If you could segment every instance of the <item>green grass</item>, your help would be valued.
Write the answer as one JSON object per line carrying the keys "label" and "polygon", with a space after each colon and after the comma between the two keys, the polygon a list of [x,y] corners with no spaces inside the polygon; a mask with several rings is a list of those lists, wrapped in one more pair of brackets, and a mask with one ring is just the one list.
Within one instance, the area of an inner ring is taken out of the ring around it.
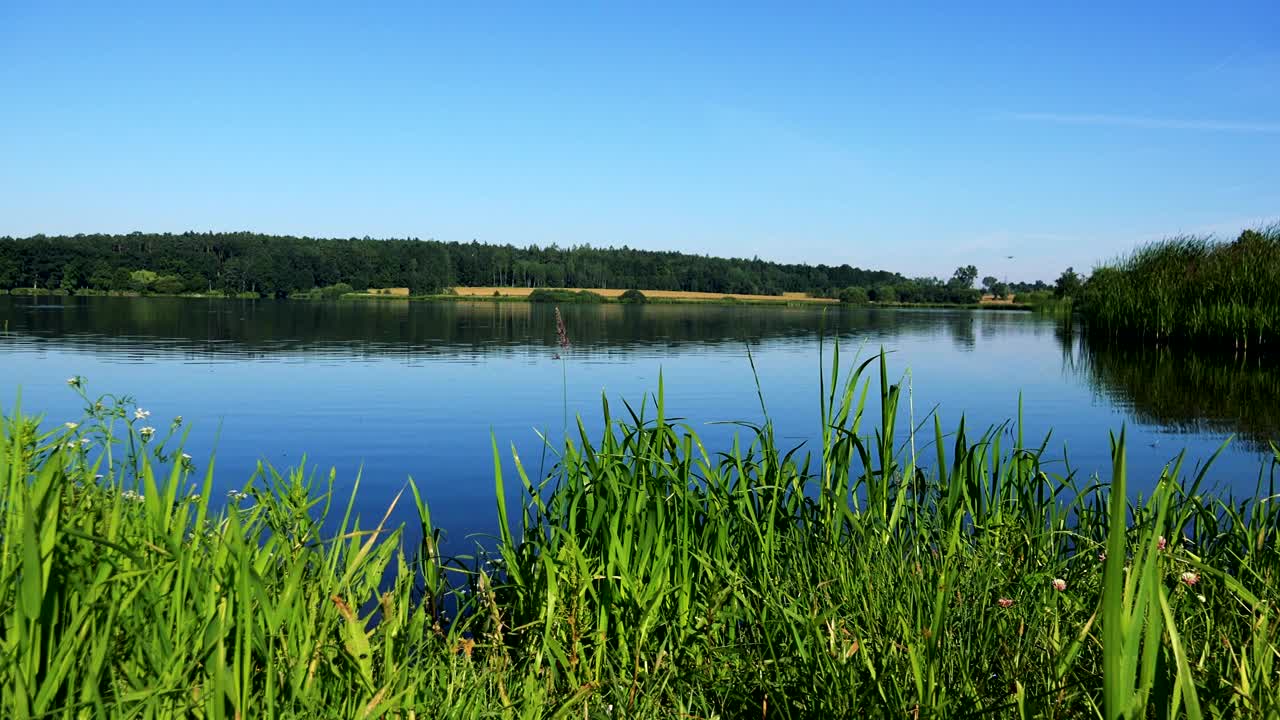
{"label": "green grass", "polygon": [[354,496],[335,498],[332,475],[317,480],[303,467],[281,474],[264,465],[224,510],[214,496],[213,461],[200,474],[180,452],[183,424],[145,433],[129,399],[85,397],[87,416],[77,425],[46,430],[16,409],[3,420],[0,459],[0,713],[7,717],[737,718],[742,717],[1265,717],[1280,712],[1277,622],[1280,587],[1275,478],[1280,458],[1261,470],[1253,498],[1210,497],[1201,489],[1208,466],[1167,468],[1145,500],[1128,490],[1124,432],[1111,439],[1115,470],[1103,480],[1055,471],[1016,421],[975,433],[959,418],[946,433],[941,417],[912,418],[907,388],[892,379],[882,357],[845,367],[836,351],[820,381],[822,447],[811,456],[784,449],[771,422],[741,424],[743,442],[715,453],[668,411],[662,392],[621,410],[602,404],[606,430],[594,438],[583,428],[556,448],[557,467],[545,477],[530,476],[518,456],[493,445],[499,539],[471,557],[442,557],[428,504],[412,482],[389,504],[414,503],[421,523],[414,533],[353,514]]}
{"label": "green grass", "polygon": [[1188,343],[1230,349],[1275,351],[1280,345],[1280,225],[1259,231],[1247,230],[1236,240],[1228,243],[1200,237],[1179,237],[1147,246],[1116,262],[1096,269],[1085,286],[1079,306],[1091,334],[1146,343]]}
{"label": "green grass", "polygon": [[1064,298],[1058,298],[1050,291],[1040,291],[1016,295],[1016,300],[1034,312],[1041,314],[1068,317],[1072,315],[1074,310],[1073,298],[1068,297]]}

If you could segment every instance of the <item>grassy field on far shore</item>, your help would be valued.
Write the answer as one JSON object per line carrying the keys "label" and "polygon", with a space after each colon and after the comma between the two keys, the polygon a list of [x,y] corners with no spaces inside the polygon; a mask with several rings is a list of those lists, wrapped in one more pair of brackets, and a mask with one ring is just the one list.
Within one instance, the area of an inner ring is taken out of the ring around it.
{"label": "grassy field on far shore", "polygon": [[[828,304],[837,303],[835,299],[810,297],[803,293],[793,292],[780,295],[769,295],[730,293],[715,293],[641,289],[642,294],[652,300],[691,301],[721,301],[727,298],[748,302],[806,302],[820,304]],[[486,298],[495,296],[517,298],[528,297],[536,288],[516,287],[456,287],[452,289],[460,296],[471,298]],[[586,290],[607,299],[616,299],[622,295],[626,288],[565,288],[573,293]]]}

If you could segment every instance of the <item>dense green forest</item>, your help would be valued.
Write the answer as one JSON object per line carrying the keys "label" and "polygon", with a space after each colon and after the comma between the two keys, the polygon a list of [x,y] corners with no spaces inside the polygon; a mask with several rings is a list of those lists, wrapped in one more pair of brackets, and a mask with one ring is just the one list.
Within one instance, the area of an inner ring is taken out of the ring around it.
{"label": "dense green forest", "polygon": [[0,288],[75,292],[200,293],[255,294],[270,297],[285,297],[324,288],[408,287],[414,295],[435,294],[453,286],[634,288],[724,293],[779,294],[785,292],[801,292],[836,298],[849,289],[859,290],[847,299],[887,302],[977,302],[979,292],[972,289],[978,274],[975,266],[960,267],[951,279],[908,278],[898,273],[840,265],[805,265],[620,248],[514,246],[398,239],[323,239],[250,233],[152,234],[0,237]]}

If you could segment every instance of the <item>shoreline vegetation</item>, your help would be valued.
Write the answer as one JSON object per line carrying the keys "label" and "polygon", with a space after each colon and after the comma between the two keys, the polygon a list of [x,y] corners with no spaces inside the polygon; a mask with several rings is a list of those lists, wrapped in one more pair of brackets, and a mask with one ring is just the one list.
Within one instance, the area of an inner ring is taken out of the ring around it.
{"label": "shoreline vegetation", "polygon": [[580,422],[573,436],[547,446],[557,464],[542,478],[492,442],[497,538],[469,555],[443,556],[427,499],[410,480],[389,505],[412,504],[419,518],[411,529],[352,515],[359,484],[344,498],[304,466],[279,473],[267,465],[223,499],[211,459],[203,469],[182,451],[183,419],[153,419],[131,399],[90,395],[78,376],[67,382],[84,399],[85,417],[49,425],[14,409],[0,420],[0,624],[0,700],[6,717],[290,717],[811,718],[868,715],[926,717],[1269,717],[1280,711],[1280,554],[1277,543],[1280,449],[1260,469],[1252,498],[1215,493],[1206,483],[1213,459],[1177,459],[1157,478],[1138,478],[1148,493],[1131,490],[1124,432],[1110,436],[1114,467],[1107,478],[1081,477],[1045,455],[1049,440],[1024,439],[1021,418],[984,430],[901,414],[904,384],[892,380],[883,355],[844,365],[837,348],[819,382],[820,447],[811,455],[790,450],[768,418],[742,423],[743,439],[717,453],[670,413],[661,390],[619,413],[603,402],[604,430],[592,438]]}
{"label": "shoreline vegetation", "polygon": [[0,292],[15,295],[148,295],[202,297],[321,299],[368,298],[426,301],[642,302],[686,302],[791,306],[807,304],[894,307],[936,307],[1027,310],[1067,318],[1079,315],[1087,332],[1120,341],[1162,344],[1194,343],[1238,350],[1275,349],[1280,343],[1280,230],[1280,226],[1245,231],[1231,243],[1200,236],[1176,237],[1149,245],[1097,268],[1086,278],[1069,268],[1053,283],[1006,283],[993,276],[983,277],[977,291],[978,269],[972,265],[958,267],[951,278],[905,277],[897,273],[839,265],[791,265],[763,261],[615,248],[516,247],[397,239],[323,239],[236,233],[141,234],[13,238],[0,236]]}
{"label": "shoreline vegetation", "polygon": [[1260,230],[1247,230],[1230,243],[1200,236],[1175,237],[1144,247],[1096,270],[1082,288],[1080,310],[1089,333],[1112,340],[1156,345],[1179,344],[1238,351],[1280,351],[1280,224]]}
{"label": "shoreline vegetation", "polygon": [[[976,304],[980,299],[976,266],[961,266],[950,278],[910,277],[894,272],[841,265],[780,263],[754,258],[725,258],[685,253],[618,248],[495,245],[400,238],[383,239],[363,238],[335,239],[239,233],[136,234],[0,237],[0,287],[17,292],[104,292],[173,295],[192,293],[279,298],[336,295],[340,288],[406,288],[409,295],[423,297],[441,294],[451,288],[634,288],[651,291],[742,297],[760,296],[778,300],[789,295],[851,302]],[[981,280],[986,291],[998,297],[1050,289],[1044,282],[1006,284],[990,276]]]}
{"label": "shoreline vegetation", "polygon": [[[466,287],[448,288],[446,292],[412,296],[405,288],[370,288],[363,291],[327,287],[304,293],[295,293],[284,299],[300,301],[317,300],[357,300],[431,302],[535,302],[569,304],[708,304],[789,307],[820,306],[963,309],[1039,311],[1044,301],[1036,298],[1023,303],[1017,297],[998,299],[983,294],[976,303],[868,301],[851,305],[836,298],[811,297],[803,293],[785,293],[778,296],[687,292],[683,291],[582,289],[570,288]],[[0,294],[18,297],[122,297],[126,298],[169,297],[199,299],[264,300],[258,293],[242,292],[233,294],[189,292],[167,294],[154,292],[80,290],[74,291],[17,288],[10,290],[0,289]]]}

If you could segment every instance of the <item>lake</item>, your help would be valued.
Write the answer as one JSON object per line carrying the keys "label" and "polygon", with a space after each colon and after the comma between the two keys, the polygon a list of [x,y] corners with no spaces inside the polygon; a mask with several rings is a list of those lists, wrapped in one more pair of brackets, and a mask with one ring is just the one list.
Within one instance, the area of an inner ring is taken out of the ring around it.
{"label": "lake", "polygon": [[[215,450],[219,493],[241,486],[261,459],[282,469],[305,460],[324,474],[334,467],[343,490],[362,471],[359,509],[372,522],[411,475],[420,485],[454,552],[466,551],[471,533],[489,533],[495,526],[491,438],[496,438],[510,471],[513,445],[531,473],[549,463],[537,430],[557,441],[576,414],[594,431],[600,427],[602,395],[620,416],[663,382],[668,412],[694,425],[713,449],[727,449],[734,427],[717,421],[762,419],[748,346],[768,411],[781,437],[792,445],[818,438],[819,342],[839,342],[843,360],[889,351],[890,376],[911,388],[900,414],[921,423],[935,406],[949,432],[964,414],[973,440],[986,426],[1015,418],[1021,393],[1027,440],[1052,432],[1047,453],[1061,473],[1064,450],[1077,473],[1109,475],[1108,432],[1128,424],[1131,483],[1149,490],[1162,467],[1185,448],[1191,461],[1207,459],[1229,434],[1237,436],[1207,477],[1221,489],[1252,495],[1272,438],[1280,437],[1280,376],[1261,359],[1089,346],[1063,322],[1025,312],[702,305],[579,305],[562,307],[571,347],[559,349],[552,307],[525,303],[368,301],[252,301],[175,298],[0,297],[0,407],[11,409],[20,389],[24,410],[43,412],[48,426],[80,418],[82,402],[64,381],[82,375],[91,394],[128,394],[153,413],[149,422],[162,429],[179,414],[191,431],[187,447],[201,469]],[[922,457],[932,458],[930,423],[920,442]]]}

